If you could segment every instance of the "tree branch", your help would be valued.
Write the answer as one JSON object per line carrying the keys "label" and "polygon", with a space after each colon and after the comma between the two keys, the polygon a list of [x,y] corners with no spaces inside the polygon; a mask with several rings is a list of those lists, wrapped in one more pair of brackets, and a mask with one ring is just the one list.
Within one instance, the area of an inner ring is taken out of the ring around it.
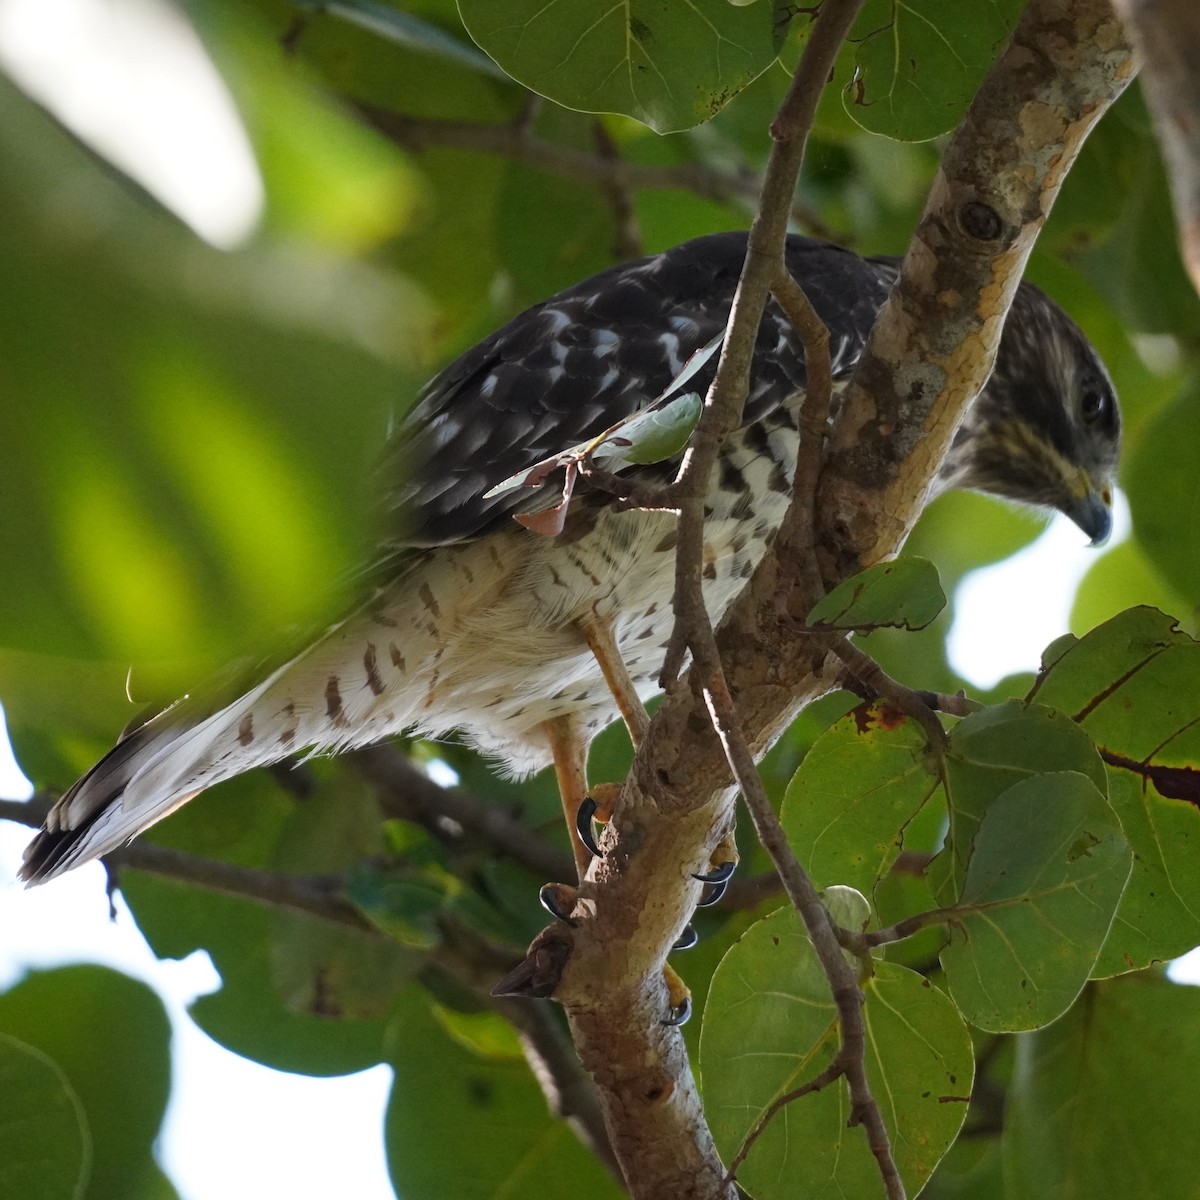
{"label": "tree branch", "polygon": [[539,837],[499,805],[482,801],[461,788],[444,788],[431,779],[394,746],[384,742],[360,749],[348,756],[362,774],[375,788],[385,815],[417,822],[444,839],[446,822],[452,822],[481,839],[498,853],[504,855],[545,879],[569,878],[574,871],[573,861],[569,853]]}
{"label": "tree branch", "polygon": [[[824,579],[833,583],[897,549],[914,520],[963,410],[987,376],[1006,309],[1034,239],[1088,130],[1128,83],[1133,60],[1105,0],[1033,0],[950,145],[896,292],[881,316],[853,388],[834,426],[816,502],[817,542]],[[726,754],[706,715],[698,669],[670,691],[652,721],[605,837],[606,852],[581,887],[575,928],[560,923],[539,935],[525,961],[529,982],[561,999],[569,1011],[581,1059],[596,1080],[618,1154],[637,1195],[727,1197],[679,1034],[659,1024],[667,996],[659,972],[701,889],[689,875],[703,869],[732,822]],[[754,757],[765,751],[800,706],[831,688],[840,670],[778,611],[779,584],[793,547],[780,536],[722,622],[716,636],[732,701]]]}
{"label": "tree branch", "polygon": [[[593,154],[534,136],[527,123],[478,123],[409,116],[353,100],[348,102],[372,127],[409,153],[419,153],[432,148],[471,151],[505,158],[542,171],[602,188],[611,196],[615,190],[623,191],[680,189],[720,204],[739,203],[749,210],[759,203],[761,179],[750,169],[734,174],[695,161],[666,165],[643,165],[603,153]],[[786,213],[798,227],[826,240],[834,236],[812,209],[791,200]]]}

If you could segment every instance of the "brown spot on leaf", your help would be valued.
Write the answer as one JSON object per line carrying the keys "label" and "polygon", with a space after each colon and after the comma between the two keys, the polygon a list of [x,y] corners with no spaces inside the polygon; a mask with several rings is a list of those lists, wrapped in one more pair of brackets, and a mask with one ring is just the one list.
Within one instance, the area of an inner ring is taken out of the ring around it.
{"label": "brown spot on leaf", "polygon": [[1200,770],[1190,766],[1162,766],[1136,761],[1100,747],[1101,758],[1110,765],[1132,771],[1151,783],[1162,797],[1179,800],[1200,807]]}
{"label": "brown spot on leaf", "polygon": [[905,715],[901,710],[886,702],[867,702],[856,707],[851,714],[855,720],[857,731],[861,736],[876,727],[886,730],[896,729],[906,720]]}

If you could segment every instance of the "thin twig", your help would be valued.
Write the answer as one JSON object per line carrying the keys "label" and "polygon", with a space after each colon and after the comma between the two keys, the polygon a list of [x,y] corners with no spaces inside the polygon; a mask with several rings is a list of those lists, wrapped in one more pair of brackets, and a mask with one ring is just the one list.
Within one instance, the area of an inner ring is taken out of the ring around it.
{"label": "thin twig", "polygon": [[778,1112],[797,1099],[821,1090],[838,1079],[842,1072],[836,1059],[811,1080],[775,1098],[763,1113],[743,1141],[728,1168],[727,1179],[732,1182],[753,1146],[766,1130]]}
{"label": "thin twig", "polygon": [[539,837],[498,804],[484,802],[461,788],[445,788],[433,781],[394,746],[381,743],[353,752],[350,758],[362,774],[375,788],[386,815],[415,821],[444,839],[446,822],[452,822],[481,839],[497,853],[511,859],[545,879],[570,879],[575,869],[569,853]]}
{"label": "thin twig", "polygon": [[705,494],[720,445],[739,420],[749,386],[754,344],[769,293],[774,292],[797,325],[805,344],[808,387],[804,415],[807,477],[797,484],[799,516],[793,523],[792,534],[808,545],[805,586],[810,602],[824,591],[813,555],[815,489],[832,391],[827,331],[786,268],[787,201],[793,194],[817,103],[835,58],[860,9],[862,0],[826,0],[771,131],[775,140],[764,181],[763,198],[748,238],[747,256],[733,304],[720,362],[701,420],[674,485],[681,496],[675,602],[676,624],[664,669],[664,682],[675,678],[689,649],[712,721],[760,838],[805,926],[829,983],[839,1016],[841,1043],[833,1071],[846,1077],[852,1104],[852,1123],[863,1125],[889,1200],[902,1200],[905,1194],[879,1107],[870,1090],[865,1067],[865,1026],[857,974],[843,954],[832,922],[812,881],[794,856],[765,792],[727,684],[701,589]]}
{"label": "thin twig", "polygon": [[602,120],[597,120],[593,127],[594,139],[599,157],[615,165],[612,178],[601,185],[613,214],[614,228],[613,256],[617,260],[626,260],[639,257],[644,253],[643,243],[634,205],[634,189],[617,166],[623,159],[619,149]]}
{"label": "thin twig", "polygon": [[[409,152],[416,153],[432,148],[463,150],[499,156],[551,174],[597,186],[617,186],[632,190],[682,190],[717,203],[752,207],[759,202],[761,181],[757,174],[748,170],[734,174],[697,162],[656,165],[638,164],[619,158],[615,160],[536,137],[526,123],[481,123],[416,117],[349,100],[352,107],[378,131]],[[785,213],[797,227],[825,240],[839,240],[812,210],[793,199]]]}

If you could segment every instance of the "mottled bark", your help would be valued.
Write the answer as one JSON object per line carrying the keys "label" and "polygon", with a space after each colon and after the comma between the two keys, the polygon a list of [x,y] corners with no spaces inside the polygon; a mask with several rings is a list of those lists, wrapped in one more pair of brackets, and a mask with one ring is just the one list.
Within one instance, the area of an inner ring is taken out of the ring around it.
{"label": "mottled bark", "polygon": [[[948,149],[895,295],[884,310],[833,433],[818,497],[814,528],[827,584],[897,550],[910,529],[963,411],[990,371],[1005,313],[1031,247],[1087,132],[1132,76],[1134,59],[1106,0],[1033,0]],[[688,676],[657,712],[604,843],[607,856],[595,863],[582,889],[574,928],[560,924],[545,931],[527,959],[527,988],[553,991],[569,1013],[582,1061],[596,1081],[616,1152],[635,1197],[729,1197],[679,1032],[662,1024],[667,1002],[661,969],[701,890],[689,875],[702,869],[734,818],[725,755],[704,707],[699,681]],[[777,543],[717,631],[726,677],[749,743],[757,754],[765,750],[801,705],[830,689],[835,669],[824,675],[824,654],[781,616],[776,594],[787,543]],[[791,609],[804,612],[817,597],[800,595]]]}

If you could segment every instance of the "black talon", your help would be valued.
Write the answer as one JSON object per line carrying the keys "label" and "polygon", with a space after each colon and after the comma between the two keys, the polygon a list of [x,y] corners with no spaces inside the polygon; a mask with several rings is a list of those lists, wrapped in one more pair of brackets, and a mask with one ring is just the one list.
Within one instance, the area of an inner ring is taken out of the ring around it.
{"label": "black talon", "polygon": [[670,1014],[662,1020],[663,1025],[670,1027],[682,1026],[690,1019],[692,1012],[692,1003],[689,995],[677,1008],[671,1010]]}
{"label": "black talon", "polygon": [[575,928],[575,923],[561,906],[559,899],[559,885],[551,884],[546,884],[539,891],[539,900],[542,905],[551,915]]}
{"label": "black talon", "polygon": [[576,818],[576,829],[581,842],[594,858],[600,858],[604,855],[597,847],[594,836],[592,821],[598,807],[594,799],[589,796],[584,798],[577,809]]}
{"label": "black talon", "polygon": [[687,950],[694,947],[699,942],[699,936],[692,925],[688,924],[684,928],[680,936],[673,945],[672,950],[677,951]]}
{"label": "black talon", "polygon": [[728,877],[706,887],[695,907],[707,907],[717,904],[725,895],[728,885]]}
{"label": "black talon", "polygon": [[736,859],[730,859],[706,873],[693,873],[692,878],[700,882],[713,884],[726,883],[735,871],[738,864]]}

